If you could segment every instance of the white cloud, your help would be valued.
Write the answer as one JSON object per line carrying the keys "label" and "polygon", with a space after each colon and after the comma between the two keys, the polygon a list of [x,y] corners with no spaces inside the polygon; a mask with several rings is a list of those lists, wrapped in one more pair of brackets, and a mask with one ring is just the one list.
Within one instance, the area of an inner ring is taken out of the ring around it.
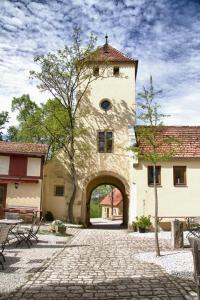
{"label": "white cloud", "polygon": [[[105,33],[109,34],[109,42],[115,47],[131,56],[139,59],[139,65],[137,83],[138,92],[143,84],[147,84],[151,73],[153,76],[156,87],[163,89],[163,109],[172,115],[170,122],[178,124],[200,124],[200,117],[198,113],[200,109],[200,55],[199,51],[200,43],[199,35],[200,21],[198,17],[200,13],[200,4],[196,1],[152,0],[150,5],[148,0],[127,0],[121,1],[113,0],[61,0],[41,1],[23,0],[14,1],[10,0],[2,0],[0,4],[0,73],[2,77],[0,83],[0,97],[1,109],[10,110],[12,97],[17,97],[28,92],[34,100],[44,101],[49,96],[41,95],[35,86],[29,80],[29,71],[35,67],[33,60],[34,55],[47,53],[63,47],[66,43],[70,43],[70,38],[74,25],[80,25],[83,30],[85,40],[92,30],[98,37],[98,43],[103,45]],[[11,118],[11,123],[15,123],[15,118]]]}

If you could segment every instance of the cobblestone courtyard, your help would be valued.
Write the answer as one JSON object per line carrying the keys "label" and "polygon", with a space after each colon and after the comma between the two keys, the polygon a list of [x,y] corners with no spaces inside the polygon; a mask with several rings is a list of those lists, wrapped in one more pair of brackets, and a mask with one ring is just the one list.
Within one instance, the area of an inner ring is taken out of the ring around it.
{"label": "cobblestone courtyard", "polygon": [[[113,299],[133,300],[136,299],[172,299],[176,300],[187,299],[196,299],[195,295],[193,282],[188,281],[170,276],[166,273],[157,265],[141,262],[135,258],[136,254],[146,251],[152,251],[153,247],[153,240],[134,237],[125,230],[119,229],[107,229],[93,228],[91,229],[81,229],[70,242],[53,259],[44,266],[42,271],[38,273],[26,283],[22,289],[1,299],[75,299]],[[168,249],[167,241],[162,240],[161,245],[161,249]]]}

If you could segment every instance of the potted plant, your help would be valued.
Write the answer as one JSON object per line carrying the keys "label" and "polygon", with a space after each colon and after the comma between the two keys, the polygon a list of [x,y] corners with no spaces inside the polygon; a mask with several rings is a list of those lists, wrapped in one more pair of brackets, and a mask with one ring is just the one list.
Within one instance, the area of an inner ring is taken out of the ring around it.
{"label": "potted plant", "polygon": [[64,234],[66,233],[66,228],[65,224],[61,221],[60,220],[56,220],[52,222],[51,228],[53,232]]}
{"label": "potted plant", "polygon": [[139,217],[136,217],[136,221],[135,224],[136,224],[138,229],[140,233],[144,233],[146,232],[146,228],[152,225],[151,220],[150,222],[150,217],[152,216],[148,215],[150,216],[145,216],[143,215]]}

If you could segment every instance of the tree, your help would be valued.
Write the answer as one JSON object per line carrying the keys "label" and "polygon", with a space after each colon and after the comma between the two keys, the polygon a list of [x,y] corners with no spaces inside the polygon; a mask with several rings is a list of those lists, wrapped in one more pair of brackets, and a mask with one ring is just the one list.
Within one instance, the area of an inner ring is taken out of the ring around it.
{"label": "tree", "polygon": [[[149,162],[153,165],[153,182],[154,190],[155,212],[154,218],[155,218],[154,226],[155,228],[155,240],[156,256],[160,256],[160,250],[158,236],[158,228],[159,224],[158,211],[158,198],[157,185],[156,181],[157,175],[156,167],[158,162],[169,160],[175,153],[171,143],[178,142],[174,137],[166,134],[163,134],[164,130],[163,120],[167,115],[160,113],[160,105],[156,102],[155,98],[163,92],[161,90],[155,91],[153,84],[153,80],[151,75],[149,89],[143,87],[143,91],[138,94],[139,98],[140,99],[138,103],[139,113],[137,119],[144,125],[140,126],[137,126],[138,146],[134,150],[137,154],[139,158]],[[143,147],[144,144],[147,147]]]}
{"label": "tree", "polygon": [[[40,143],[49,145],[48,155],[48,159],[51,159],[58,151],[64,147],[67,139],[67,132],[69,125],[68,113],[66,111],[57,99],[50,99],[44,104],[37,105],[35,102],[30,99],[29,95],[23,95],[20,97],[14,98],[12,102],[12,111],[17,112],[17,119],[20,125],[16,126],[12,126],[8,128],[7,136],[10,141]],[[59,125],[62,121],[62,126]]]}
{"label": "tree", "polygon": [[8,112],[3,111],[1,112],[0,113],[0,140],[4,139],[3,138],[3,134],[2,131],[5,127],[4,126],[6,122],[7,124],[8,120]]}
{"label": "tree", "polygon": [[61,134],[64,133],[65,137],[65,141],[63,143],[63,160],[71,178],[73,186],[73,191],[70,198],[68,209],[68,219],[70,222],[74,222],[73,211],[74,202],[78,185],[77,165],[84,163],[85,158],[79,156],[88,155],[89,147],[84,141],[87,131],[83,124],[80,117],[87,113],[83,108],[82,103],[87,100],[91,83],[99,77],[97,76],[93,76],[93,69],[92,62],[94,59],[96,54],[95,47],[96,38],[91,35],[86,47],[82,48],[82,42],[80,38],[81,34],[79,28],[74,30],[72,46],[67,46],[62,50],[60,50],[56,53],[50,53],[45,56],[43,55],[35,58],[35,62],[38,63],[41,69],[39,72],[31,71],[31,77],[40,81],[40,85],[37,87],[42,91],[48,91],[59,104],[67,114],[68,121],[68,125],[67,129],[57,114],[56,119],[60,126],[61,132],[53,131],[47,126],[46,127],[54,142],[59,143],[61,138]]}

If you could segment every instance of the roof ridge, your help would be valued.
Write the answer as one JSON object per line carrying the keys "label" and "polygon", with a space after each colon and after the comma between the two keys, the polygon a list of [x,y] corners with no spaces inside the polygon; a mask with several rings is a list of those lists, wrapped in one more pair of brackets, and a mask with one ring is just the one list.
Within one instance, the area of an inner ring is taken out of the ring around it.
{"label": "roof ridge", "polygon": [[[123,56],[133,61],[135,61],[137,60],[133,58],[128,56],[128,55],[125,54],[120,51],[114,47],[109,44],[108,43],[108,47],[109,47],[116,51]],[[104,46],[103,45],[103,47],[104,47]]]}

